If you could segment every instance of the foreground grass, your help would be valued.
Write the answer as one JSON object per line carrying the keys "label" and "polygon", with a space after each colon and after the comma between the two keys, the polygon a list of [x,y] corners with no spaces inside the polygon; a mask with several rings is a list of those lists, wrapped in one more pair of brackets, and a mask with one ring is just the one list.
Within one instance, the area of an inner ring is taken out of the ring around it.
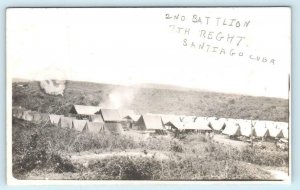
{"label": "foreground grass", "polygon": [[212,159],[208,160],[203,157],[186,155],[184,156],[178,155],[166,160],[159,160],[154,158],[130,157],[126,157],[124,156],[107,158],[90,164],[88,169],[94,173],[94,175],[88,175],[83,178],[86,179],[116,179],[129,180],[133,179],[140,180],[213,180],[232,179],[230,180],[239,179],[267,179],[271,176],[266,172],[250,165],[233,160],[227,160],[217,161]]}
{"label": "foreground grass", "polygon": [[[288,153],[266,150],[255,149],[250,147],[240,150],[230,146],[221,145],[209,139],[202,135],[186,135],[182,136],[178,139],[158,136],[150,139],[145,142],[136,142],[125,136],[115,136],[82,134],[75,131],[59,128],[48,124],[44,128],[24,121],[13,119],[13,173],[16,178],[21,179],[27,178],[33,175],[41,176],[55,173],[59,175],[51,178],[87,179],[97,180],[101,179],[105,180],[110,179],[122,179],[129,180],[133,179],[142,180],[216,180],[227,179],[231,180],[242,179],[270,179],[271,175],[259,166],[284,167],[288,167]],[[162,159],[154,155],[149,157],[141,156],[135,156],[117,155],[108,157],[101,159],[91,160],[85,165],[81,163],[72,162],[70,155],[79,154],[85,152],[117,152],[125,150],[142,151],[146,154],[151,151],[165,154],[168,159]]]}

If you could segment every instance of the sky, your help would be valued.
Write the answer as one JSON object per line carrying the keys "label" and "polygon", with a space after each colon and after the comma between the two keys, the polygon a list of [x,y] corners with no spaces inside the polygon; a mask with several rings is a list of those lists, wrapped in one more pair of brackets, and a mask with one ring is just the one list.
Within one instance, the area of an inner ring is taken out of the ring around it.
{"label": "sky", "polygon": [[[290,9],[286,8],[168,8],[125,8],[53,9],[38,8],[34,9],[7,9],[7,71],[9,77],[37,80],[46,79],[60,79],[75,80],[126,85],[136,85],[145,83],[168,84],[190,88],[229,93],[271,97],[288,98],[288,78],[290,73],[291,55]],[[191,45],[191,41],[197,45],[202,44],[218,47],[218,51],[214,52],[198,49]],[[178,32],[177,27],[189,29],[189,34]],[[234,53],[243,52],[243,56],[228,55],[232,48]],[[225,37],[218,42],[215,34],[221,33]],[[260,61],[249,59],[250,54],[254,57],[260,56]],[[233,41],[226,39],[227,35],[235,37]],[[206,37],[199,35],[203,29],[206,33]],[[237,47],[238,37],[244,37]],[[222,47],[226,51],[225,55],[219,52]],[[263,63],[262,57],[266,57],[268,61]],[[235,18],[233,26],[229,26],[231,21]],[[166,20],[166,14],[168,14],[172,18]],[[179,19],[173,19],[179,13]],[[236,27],[239,20],[240,27]],[[208,38],[208,32],[212,33]],[[183,40],[187,42],[186,47]],[[273,65],[271,59],[275,60]],[[247,26],[243,25],[248,22]]]}

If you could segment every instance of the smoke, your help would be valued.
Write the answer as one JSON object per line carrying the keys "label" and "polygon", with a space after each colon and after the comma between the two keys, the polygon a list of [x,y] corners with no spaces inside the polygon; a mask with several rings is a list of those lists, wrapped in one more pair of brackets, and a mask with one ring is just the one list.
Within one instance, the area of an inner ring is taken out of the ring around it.
{"label": "smoke", "polygon": [[36,73],[35,74],[35,80],[40,81],[40,85],[41,89],[45,91],[45,93],[52,95],[61,95],[63,96],[64,91],[66,87],[66,82],[67,76],[65,71],[61,69],[54,66],[52,66],[50,67],[44,68],[44,69]]}
{"label": "smoke", "polygon": [[114,109],[125,108],[129,107],[134,99],[135,96],[138,92],[138,88],[127,88],[123,87],[122,89],[121,87],[115,89],[110,92],[106,100],[98,105],[101,107],[110,108]]}
{"label": "smoke", "polygon": [[66,81],[64,80],[42,80],[44,81],[40,81],[40,86],[45,92],[46,93],[52,95],[62,95],[63,97],[64,90],[66,86]]}

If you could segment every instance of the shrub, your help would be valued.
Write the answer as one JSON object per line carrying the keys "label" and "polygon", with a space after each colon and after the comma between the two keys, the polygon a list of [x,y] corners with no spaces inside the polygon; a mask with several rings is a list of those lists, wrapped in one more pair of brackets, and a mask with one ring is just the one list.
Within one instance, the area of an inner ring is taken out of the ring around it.
{"label": "shrub", "polygon": [[168,139],[164,137],[163,137],[158,136],[154,138],[152,137],[145,142],[146,143],[139,144],[141,149],[142,148],[152,150],[169,151],[170,149],[170,147],[173,141],[172,139]]}
{"label": "shrub", "polygon": [[271,151],[263,150],[247,147],[242,150],[240,154],[239,160],[255,164],[259,165],[272,166],[280,167],[284,166],[288,166],[289,160],[288,153],[286,152]]}
{"label": "shrub", "polygon": [[160,162],[152,158],[144,157],[139,157],[119,156],[115,156],[108,158],[104,159],[97,162],[89,165],[89,170],[96,171],[98,175],[97,178],[104,179],[111,179],[132,180],[155,180],[159,179],[159,172],[161,168]]}
{"label": "shrub", "polygon": [[112,135],[102,134],[97,134],[81,133],[76,137],[74,141],[71,145],[70,150],[73,151],[78,152],[92,150],[100,149],[103,150],[112,150],[119,149],[123,150],[127,149],[131,149],[139,147],[138,143],[125,136]]}
{"label": "shrub", "polygon": [[261,170],[258,167],[242,163],[232,159],[225,161],[217,161],[203,157],[188,155],[176,155],[168,159],[159,161],[153,158],[145,157],[114,156],[89,164],[88,171],[96,175],[89,175],[87,179],[96,179],[101,180],[106,179],[115,180],[113,179],[130,180],[203,180],[208,179],[212,180],[235,179],[266,179],[270,178],[270,174]]}
{"label": "shrub", "polygon": [[23,121],[15,120],[13,131],[13,173],[15,177],[28,173],[35,169],[45,169],[52,170],[55,172],[66,172],[75,171],[75,168],[69,160],[61,157],[57,152],[60,151],[67,150],[72,138],[73,138],[74,134],[64,129],[60,129],[47,124],[43,129],[38,125],[30,123]]}
{"label": "shrub", "polygon": [[48,164],[50,164],[47,166],[53,169],[55,173],[71,172],[75,172],[76,171],[76,167],[71,163],[71,161],[65,158],[62,158],[61,155],[54,153],[52,153]]}
{"label": "shrub", "polygon": [[176,152],[180,152],[181,154],[184,150],[184,148],[182,144],[176,141],[172,141],[174,142],[171,144],[170,150]]}
{"label": "shrub", "polygon": [[46,157],[48,156],[45,150],[30,150],[32,151],[28,151],[24,156],[25,157],[20,157],[18,160],[17,158],[13,164],[13,173],[16,175],[20,174],[24,174],[31,171],[36,168],[40,168],[44,167],[47,163],[48,158]]}

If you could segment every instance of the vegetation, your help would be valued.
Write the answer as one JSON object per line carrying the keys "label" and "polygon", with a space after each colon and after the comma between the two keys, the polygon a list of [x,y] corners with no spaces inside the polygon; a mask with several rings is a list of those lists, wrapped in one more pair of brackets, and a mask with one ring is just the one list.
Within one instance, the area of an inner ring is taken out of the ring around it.
{"label": "vegetation", "polygon": [[[201,180],[206,179],[210,180],[233,179],[270,179],[270,174],[262,168],[269,166],[288,168],[288,151],[277,151],[272,148],[259,149],[248,146],[241,149],[231,146],[220,144],[202,134],[177,134],[173,136],[154,136],[145,141],[136,141],[128,136],[117,136],[111,135],[80,133],[73,130],[63,129],[50,124],[44,126],[13,118],[12,133],[13,175],[19,179],[25,179],[34,174],[38,175],[54,173],[56,175],[69,173],[66,179],[120,179],[129,180],[133,179],[142,180]],[[288,101],[282,99],[246,96],[199,91],[194,91],[186,89],[162,88],[150,88],[146,86],[139,88],[81,82],[68,81],[63,96],[48,95],[41,90],[38,82],[27,82],[13,83],[13,106],[20,106],[35,111],[68,115],[70,109],[73,104],[91,105],[95,106],[107,101],[111,92],[117,89],[130,89],[135,91],[133,100],[128,102],[124,106],[142,113],[150,112],[155,113],[168,113],[190,115],[226,117],[248,119],[255,119],[281,121],[288,121]],[[124,151],[133,151],[140,154],[136,156],[129,155],[112,155],[99,159],[91,159],[86,163],[77,162],[72,159],[72,155],[107,153],[116,153]]]}
{"label": "vegetation", "polygon": [[[221,145],[201,134],[191,134],[176,138],[172,137],[159,136],[151,137],[147,142],[137,142],[125,136],[115,136],[83,134],[72,130],[59,128],[49,124],[42,128],[38,125],[16,119],[13,119],[13,173],[16,178],[22,179],[35,172],[39,174],[56,173],[70,173],[78,179],[122,179],[129,180],[133,179],[140,180],[195,180],[248,179],[270,179],[270,174],[259,166],[265,166],[288,167],[288,152],[284,151],[281,152],[268,149],[260,150],[249,147],[242,149]],[[70,155],[81,153],[119,152],[123,150],[141,152],[140,156],[124,155],[113,155],[105,157],[101,159],[90,159],[87,165],[75,161],[71,159]],[[159,153],[164,154],[166,157],[159,157]]]}
{"label": "vegetation", "polygon": [[251,167],[244,163],[233,160],[227,160],[217,161],[213,159],[206,159],[202,157],[189,155],[178,155],[166,160],[159,160],[152,158],[116,156],[111,158],[106,158],[90,165],[89,164],[89,169],[98,175],[91,178],[94,179],[123,179],[128,180],[132,179],[139,180],[209,180],[220,180],[225,179],[229,180],[238,179],[267,179],[270,177],[268,173],[256,167]]}

